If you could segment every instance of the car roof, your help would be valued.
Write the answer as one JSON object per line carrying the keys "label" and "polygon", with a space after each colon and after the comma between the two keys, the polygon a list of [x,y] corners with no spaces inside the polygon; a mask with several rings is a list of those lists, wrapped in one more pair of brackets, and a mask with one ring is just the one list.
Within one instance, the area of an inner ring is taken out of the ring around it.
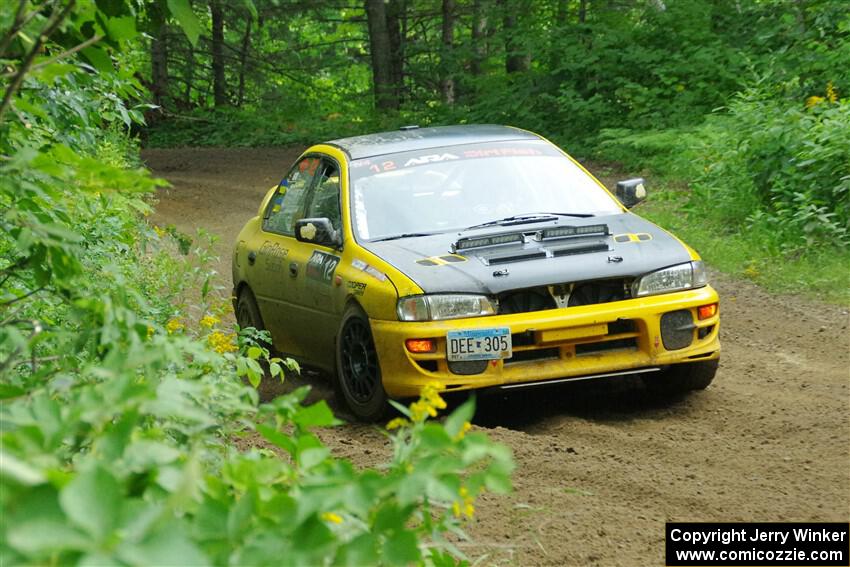
{"label": "car roof", "polygon": [[376,133],[333,140],[324,143],[339,148],[348,154],[351,159],[359,159],[395,153],[466,144],[522,140],[537,140],[541,137],[529,132],[508,126],[484,124],[486,125],[458,125],[421,128],[417,127],[406,127],[399,130]]}

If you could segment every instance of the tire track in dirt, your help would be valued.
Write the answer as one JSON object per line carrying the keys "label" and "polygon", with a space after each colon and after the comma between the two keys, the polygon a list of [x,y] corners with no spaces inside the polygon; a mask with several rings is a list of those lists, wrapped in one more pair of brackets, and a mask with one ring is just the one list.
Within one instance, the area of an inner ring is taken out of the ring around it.
{"label": "tire track in dirt", "polygon": [[[475,425],[513,448],[518,465],[514,493],[508,496],[483,495],[468,530],[474,540],[460,546],[471,557],[489,565],[663,565],[664,521],[848,521],[850,506],[850,345],[847,309],[793,297],[771,295],[749,283],[714,273],[711,278],[721,295],[723,353],[718,377],[708,390],[672,400],[653,397],[635,380],[572,384],[481,399]],[[189,234],[201,227],[221,237],[215,249],[219,256],[220,285],[230,288],[230,249],[240,227],[256,210],[265,191],[281,178],[300,150],[290,149],[196,149],[146,150],[142,155],[156,175],[169,179],[174,186],[162,191],[152,222],[173,225]],[[390,453],[386,438],[373,426],[349,425],[320,432],[335,453],[364,466],[375,465]],[[330,388],[313,374],[305,379],[316,387],[315,396],[330,395]],[[281,388],[264,386],[264,394],[271,395]]]}

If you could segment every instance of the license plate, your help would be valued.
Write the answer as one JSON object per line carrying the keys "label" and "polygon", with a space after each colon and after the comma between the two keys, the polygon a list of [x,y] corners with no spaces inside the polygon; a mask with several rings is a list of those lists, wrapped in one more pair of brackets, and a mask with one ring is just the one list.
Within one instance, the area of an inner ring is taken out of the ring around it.
{"label": "license plate", "polygon": [[481,329],[457,331],[451,331],[447,333],[447,357],[449,361],[488,360],[510,358],[512,354],[512,342],[509,328],[493,328],[489,329]]}

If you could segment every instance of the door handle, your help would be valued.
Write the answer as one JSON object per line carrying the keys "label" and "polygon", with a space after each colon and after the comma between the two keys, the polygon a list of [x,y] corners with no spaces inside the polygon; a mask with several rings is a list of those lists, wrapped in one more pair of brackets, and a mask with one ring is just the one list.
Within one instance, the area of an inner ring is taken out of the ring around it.
{"label": "door handle", "polygon": [[257,255],[255,251],[250,251],[247,256],[248,262],[250,265],[254,265],[256,260]]}
{"label": "door handle", "polygon": [[296,277],[298,273],[298,264],[295,262],[291,262],[289,265],[289,273],[291,277]]}

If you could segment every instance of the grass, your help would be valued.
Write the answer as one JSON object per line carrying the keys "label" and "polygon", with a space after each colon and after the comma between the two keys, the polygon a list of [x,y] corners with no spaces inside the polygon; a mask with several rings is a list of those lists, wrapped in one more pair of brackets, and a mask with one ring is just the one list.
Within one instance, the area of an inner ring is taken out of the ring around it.
{"label": "grass", "polygon": [[797,256],[784,254],[776,249],[767,236],[754,232],[732,231],[716,219],[695,217],[686,213],[687,192],[674,182],[666,181],[650,189],[648,201],[636,207],[635,212],[670,231],[696,249],[710,266],[723,272],[747,279],[772,292],[797,294],[809,298],[840,305],[850,305],[850,250],[835,248],[815,248]]}

